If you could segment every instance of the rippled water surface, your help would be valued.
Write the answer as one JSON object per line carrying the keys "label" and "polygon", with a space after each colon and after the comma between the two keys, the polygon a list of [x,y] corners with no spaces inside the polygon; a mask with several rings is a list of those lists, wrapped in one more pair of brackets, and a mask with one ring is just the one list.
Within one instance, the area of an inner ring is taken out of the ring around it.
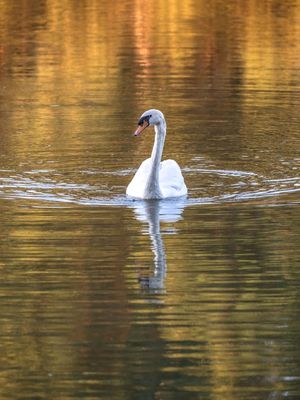
{"label": "rippled water surface", "polygon": [[[82,1],[68,0],[18,1],[0,0],[0,138],[0,264],[1,270],[0,293],[0,398],[7,399],[160,399],[263,400],[300,399],[300,113],[300,2],[296,0],[210,1]],[[139,115],[148,108],[162,109],[169,127],[163,157],[176,159],[181,166],[189,191],[188,198],[159,201],[135,201],[125,197],[126,187],[139,165],[151,152],[153,134],[149,128],[139,139],[132,136]]]}

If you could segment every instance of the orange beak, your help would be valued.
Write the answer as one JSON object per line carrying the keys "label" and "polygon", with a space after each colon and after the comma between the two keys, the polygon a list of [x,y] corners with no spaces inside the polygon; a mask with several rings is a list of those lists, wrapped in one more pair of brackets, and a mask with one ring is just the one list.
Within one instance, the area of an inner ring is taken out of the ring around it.
{"label": "orange beak", "polygon": [[138,125],[138,127],[134,133],[134,136],[139,136],[142,132],[143,131],[149,126],[149,122],[148,124],[147,120],[144,120],[143,124],[142,125]]}

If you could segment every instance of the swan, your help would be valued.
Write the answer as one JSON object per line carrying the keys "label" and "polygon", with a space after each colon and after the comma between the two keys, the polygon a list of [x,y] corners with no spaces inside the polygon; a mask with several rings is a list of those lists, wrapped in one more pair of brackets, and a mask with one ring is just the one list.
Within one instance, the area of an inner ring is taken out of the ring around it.
{"label": "swan", "polygon": [[153,147],[151,157],[143,161],[127,188],[126,193],[128,196],[141,199],[160,199],[184,196],[187,194],[187,189],[179,166],[176,161],[172,160],[161,161],[166,134],[166,124],[164,116],[161,111],[154,109],[150,109],[142,114],[138,122],[138,127],[134,133],[134,136],[138,136],[149,126],[153,125],[155,132],[155,138]]}

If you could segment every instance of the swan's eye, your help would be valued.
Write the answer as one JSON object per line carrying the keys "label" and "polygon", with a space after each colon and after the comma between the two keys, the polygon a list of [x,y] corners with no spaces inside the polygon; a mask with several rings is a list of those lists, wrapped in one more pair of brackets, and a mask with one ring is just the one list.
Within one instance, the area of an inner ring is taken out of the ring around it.
{"label": "swan's eye", "polygon": [[146,121],[149,126],[150,122],[149,121],[152,115],[148,115],[146,116],[145,116],[139,119],[141,120],[138,121],[138,125],[141,126],[143,125],[145,121]]}

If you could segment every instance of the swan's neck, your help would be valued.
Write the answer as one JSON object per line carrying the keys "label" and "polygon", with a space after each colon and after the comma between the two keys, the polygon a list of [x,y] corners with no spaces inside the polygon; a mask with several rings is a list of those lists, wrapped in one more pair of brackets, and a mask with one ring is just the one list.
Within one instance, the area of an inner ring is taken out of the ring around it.
{"label": "swan's neck", "polygon": [[151,156],[151,164],[150,171],[146,185],[145,194],[146,198],[161,198],[162,195],[159,184],[159,174],[160,164],[162,156],[164,144],[166,133],[166,126],[165,121],[161,121],[161,123],[154,126],[155,132],[155,138]]}

